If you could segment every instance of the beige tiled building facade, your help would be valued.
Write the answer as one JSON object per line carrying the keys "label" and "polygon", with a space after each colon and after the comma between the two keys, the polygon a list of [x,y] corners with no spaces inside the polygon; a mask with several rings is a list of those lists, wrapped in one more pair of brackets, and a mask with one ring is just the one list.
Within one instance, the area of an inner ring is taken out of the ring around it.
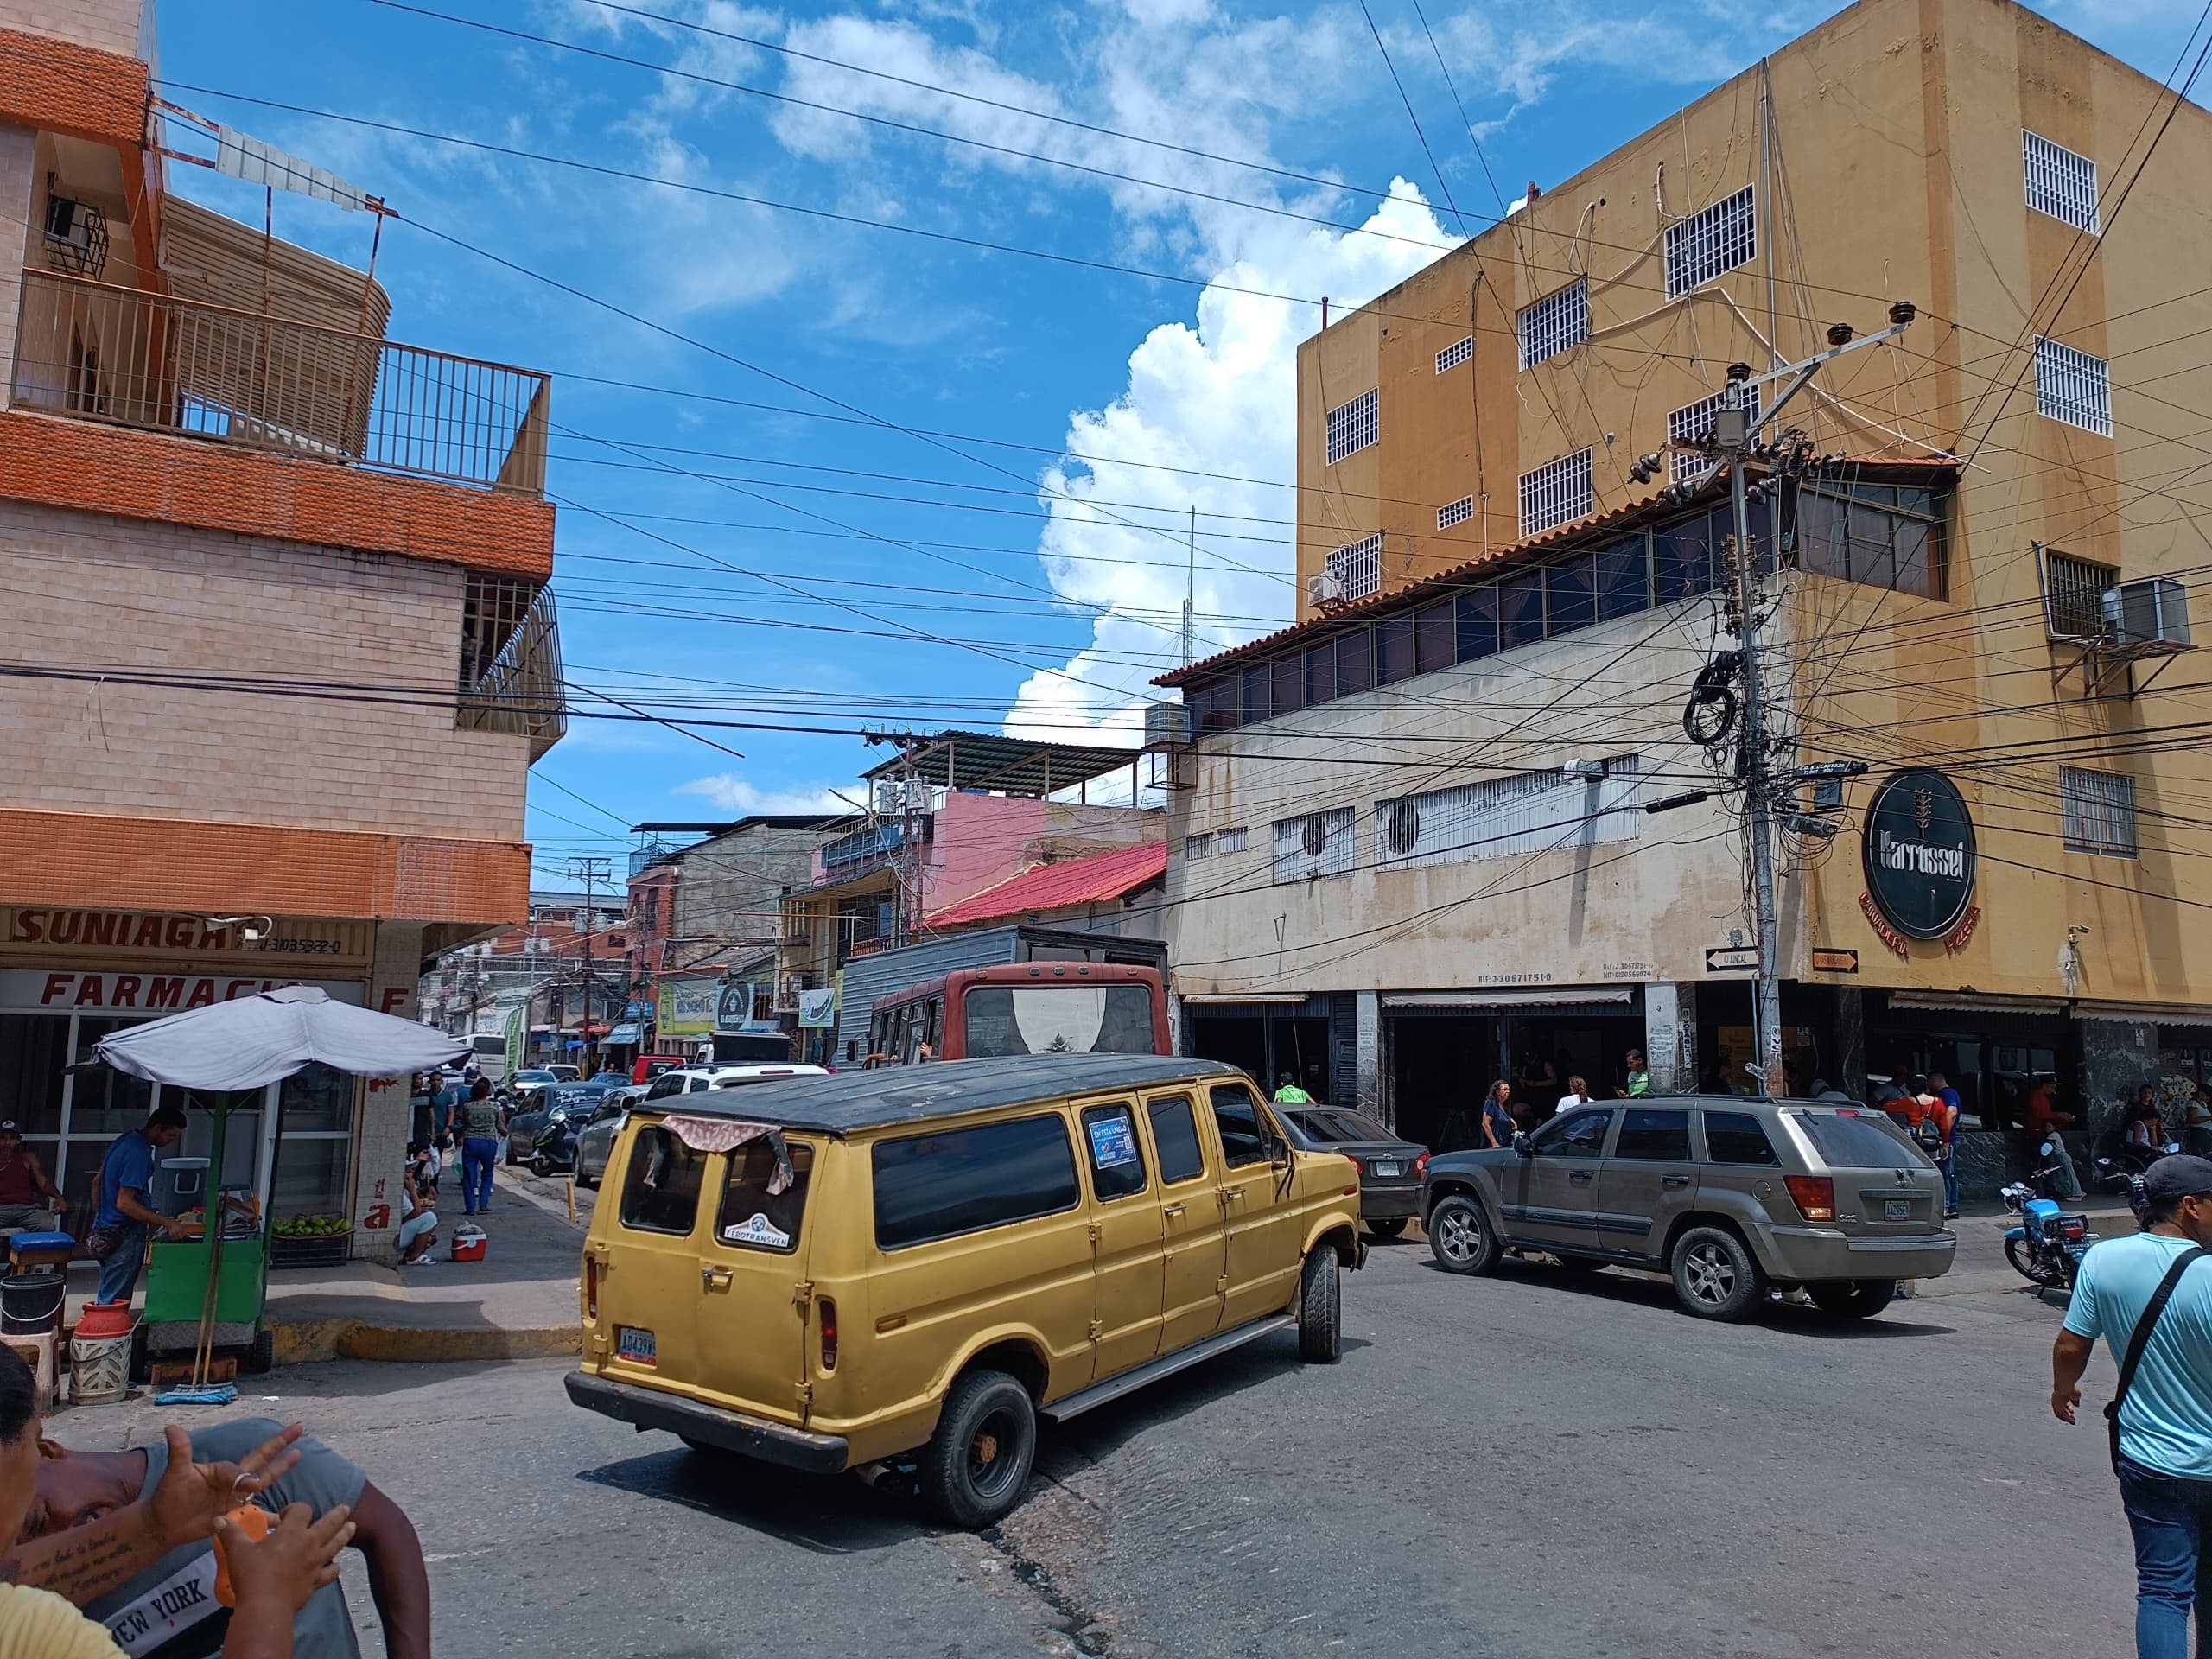
{"label": "beige tiled building facade", "polygon": [[[0,707],[0,1102],[81,1199],[106,1140],[144,1112],[150,1091],[84,1062],[99,1035],[133,1019],[295,980],[408,1016],[423,958],[524,917],[530,857],[523,827],[527,767],[561,733],[557,641],[550,600],[553,515],[543,495],[546,378],[397,345],[384,335],[390,299],[367,276],[173,197],[147,125],[154,43],[151,0],[0,0],[0,260],[13,273],[0,290],[0,569],[12,613]],[[397,1219],[391,1191],[408,1129],[404,1085],[307,1074],[235,1107],[226,1179],[257,1188],[278,1214],[349,1214],[359,1255],[388,1255]],[[429,397],[404,413],[392,390],[400,375]]]}

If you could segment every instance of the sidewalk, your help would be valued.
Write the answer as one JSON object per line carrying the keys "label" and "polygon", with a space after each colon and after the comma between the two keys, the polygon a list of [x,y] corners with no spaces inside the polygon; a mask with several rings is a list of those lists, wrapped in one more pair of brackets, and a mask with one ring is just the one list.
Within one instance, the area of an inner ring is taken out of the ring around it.
{"label": "sidewalk", "polygon": [[[486,1261],[463,1264],[448,1259],[453,1231],[462,1221],[457,1172],[448,1172],[442,1185],[435,1265],[393,1270],[355,1261],[334,1268],[271,1269],[265,1311],[280,1366],[342,1357],[415,1362],[512,1359],[563,1356],[580,1352],[578,1278],[582,1227],[568,1220],[561,1181],[541,1181],[502,1167],[489,1213],[476,1218],[490,1237]],[[70,1309],[93,1297],[98,1272],[87,1263],[70,1270]]]}

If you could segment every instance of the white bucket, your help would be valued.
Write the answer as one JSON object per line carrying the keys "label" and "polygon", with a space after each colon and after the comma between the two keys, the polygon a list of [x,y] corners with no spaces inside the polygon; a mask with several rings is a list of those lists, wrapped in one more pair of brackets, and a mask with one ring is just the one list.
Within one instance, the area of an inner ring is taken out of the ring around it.
{"label": "white bucket", "polygon": [[72,1399],[77,1404],[106,1403],[124,1398],[128,1391],[132,1338],[130,1333],[111,1338],[73,1338],[70,1344],[73,1377]]}

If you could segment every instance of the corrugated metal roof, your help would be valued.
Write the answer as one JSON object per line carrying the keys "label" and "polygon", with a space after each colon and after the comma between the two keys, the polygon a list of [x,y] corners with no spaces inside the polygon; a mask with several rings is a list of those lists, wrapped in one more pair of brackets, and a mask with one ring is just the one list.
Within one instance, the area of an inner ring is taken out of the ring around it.
{"label": "corrugated metal roof", "polygon": [[1030,912],[1116,899],[1165,874],[1167,850],[1164,841],[1036,867],[958,903],[926,919],[930,927],[949,927],[1019,917]]}
{"label": "corrugated metal roof", "polygon": [[[869,779],[902,777],[910,757],[915,774],[924,783],[956,790],[982,790],[1018,795],[1044,795],[1136,764],[1139,750],[1040,742],[1002,734],[948,730],[911,741],[906,754],[881,762],[861,775]],[[871,745],[901,741],[879,734],[868,738]]]}
{"label": "corrugated metal roof", "polygon": [[[1601,515],[1580,520],[1502,548],[1404,587],[1382,592],[1154,677],[1154,684],[1179,688],[1234,662],[1265,653],[1287,641],[1337,626],[1417,607],[1465,583],[1478,572],[1485,575],[1526,557],[1620,527],[1625,521],[1658,516],[1715,500],[1726,493],[1726,468],[1722,468],[1698,491],[1684,496],[1671,489],[1661,490]],[[1854,469],[1863,479],[1917,478],[1937,473],[1957,473],[1963,463],[1942,457],[1908,461],[1890,458],[1859,460],[1835,457],[1831,464]]]}

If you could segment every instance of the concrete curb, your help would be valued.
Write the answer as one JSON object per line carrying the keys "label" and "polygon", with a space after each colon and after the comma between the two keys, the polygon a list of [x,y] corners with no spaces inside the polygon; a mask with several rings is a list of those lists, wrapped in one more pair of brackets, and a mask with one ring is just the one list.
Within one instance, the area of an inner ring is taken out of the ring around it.
{"label": "concrete curb", "polygon": [[273,1324],[274,1357],[277,1365],[317,1363],[340,1358],[413,1363],[505,1360],[572,1356],[581,1352],[581,1330],[578,1325],[525,1327],[421,1327],[378,1325],[366,1319],[344,1318],[290,1324]]}

